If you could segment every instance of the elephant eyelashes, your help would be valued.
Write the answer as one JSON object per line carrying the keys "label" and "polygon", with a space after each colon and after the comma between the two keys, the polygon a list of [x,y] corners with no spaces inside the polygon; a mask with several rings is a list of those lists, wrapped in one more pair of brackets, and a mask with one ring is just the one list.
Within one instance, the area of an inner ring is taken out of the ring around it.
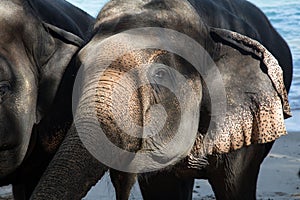
{"label": "elephant eyelashes", "polygon": [[0,82],[0,103],[4,102],[3,101],[3,99],[10,91],[11,87],[9,83],[10,82],[4,81],[2,82]]}

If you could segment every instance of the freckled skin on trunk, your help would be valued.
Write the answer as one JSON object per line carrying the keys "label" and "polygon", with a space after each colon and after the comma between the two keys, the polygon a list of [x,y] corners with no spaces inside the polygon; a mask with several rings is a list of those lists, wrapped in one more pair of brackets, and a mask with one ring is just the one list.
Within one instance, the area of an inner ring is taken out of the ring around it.
{"label": "freckled skin on trunk", "polygon": [[[130,80],[127,81],[121,89],[123,91],[114,91],[120,94],[113,94],[113,88],[118,86],[118,82],[122,77],[129,69],[121,70],[113,66],[116,63],[112,63],[112,67],[106,69],[100,78],[96,88],[95,89],[96,93],[95,98],[95,109],[97,113],[98,119],[100,123],[102,128],[106,135],[112,143],[123,149],[131,152],[135,152],[140,149],[141,143],[141,139],[138,138],[139,133],[133,132],[129,135],[123,132],[122,128],[126,128],[130,129],[130,127],[119,127],[119,124],[115,121],[118,120],[123,122],[124,126],[130,125],[130,121],[127,123],[128,118],[124,116],[129,113],[126,113],[122,110],[124,101],[124,96],[120,95],[128,93],[128,88],[132,87],[135,83]],[[138,112],[135,113],[136,124],[142,124],[140,115],[142,114]],[[131,104],[132,108],[136,108],[139,109],[138,99],[133,99]],[[115,100],[114,95],[118,96],[119,99]],[[136,135],[137,137],[132,137],[132,135]]]}

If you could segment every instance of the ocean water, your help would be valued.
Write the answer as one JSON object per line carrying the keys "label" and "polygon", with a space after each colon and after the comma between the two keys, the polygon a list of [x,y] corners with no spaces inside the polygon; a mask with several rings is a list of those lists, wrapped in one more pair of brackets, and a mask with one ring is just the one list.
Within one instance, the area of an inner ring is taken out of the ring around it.
{"label": "ocean water", "polygon": [[[249,0],[254,4],[260,8],[267,16],[273,25],[276,29],[288,43],[291,49],[293,57],[294,69],[292,86],[289,95],[289,99],[294,117],[290,119],[286,120],[286,123],[288,131],[300,131],[300,32],[300,0],[283,0],[285,1],[271,0],[266,1],[264,0]],[[95,17],[97,14],[108,0],[67,0]]]}

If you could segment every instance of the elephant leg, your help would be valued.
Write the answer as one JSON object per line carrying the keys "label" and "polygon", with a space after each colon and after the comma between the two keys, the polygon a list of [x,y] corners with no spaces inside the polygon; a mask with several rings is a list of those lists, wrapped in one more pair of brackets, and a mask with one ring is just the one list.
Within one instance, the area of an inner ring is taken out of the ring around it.
{"label": "elephant leg", "polygon": [[187,200],[192,199],[192,194],[193,190],[194,180],[193,178],[179,178],[172,173],[165,172],[163,173],[158,173],[153,175],[147,176],[149,175],[139,175],[138,180],[142,194],[144,200],[154,200],[152,199],[161,200]]}
{"label": "elephant leg", "polygon": [[208,172],[208,180],[211,185],[217,199],[228,200],[252,200],[256,199],[256,190],[257,180],[259,172],[260,166],[266,156],[269,152],[273,144],[273,142],[269,143],[263,144],[257,144],[246,147],[231,153],[220,155],[213,158],[209,158],[209,162],[215,164],[211,164],[214,168]]}
{"label": "elephant leg", "polygon": [[132,174],[124,172],[117,171],[112,169],[110,169],[110,174],[111,180],[114,186],[116,193],[116,199],[119,200],[128,200],[129,198],[131,189],[134,184],[136,180],[136,174]]}

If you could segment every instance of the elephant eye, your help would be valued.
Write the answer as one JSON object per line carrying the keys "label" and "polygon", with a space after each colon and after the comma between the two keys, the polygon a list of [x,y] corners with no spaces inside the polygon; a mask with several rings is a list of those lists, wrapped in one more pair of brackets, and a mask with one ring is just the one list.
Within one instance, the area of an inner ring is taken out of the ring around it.
{"label": "elephant eye", "polygon": [[156,92],[160,91],[164,91],[161,89],[165,88],[172,89],[175,87],[174,83],[174,79],[173,74],[168,68],[164,67],[157,67],[157,66],[154,68],[152,68],[151,76],[152,84],[151,84],[153,88],[154,88]]}
{"label": "elephant eye", "polygon": [[148,77],[150,81],[153,88],[156,88],[157,91],[162,91],[162,88],[168,88],[170,89],[174,87],[174,79],[172,71],[169,69],[170,67],[164,65],[159,63],[160,64],[154,63],[149,69],[148,73]]}
{"label": "elephant eye", "polygon": [[168,78],[169,74],[167,70],[163,68],[158,68],[160,69],[156,69],[152,75],[152,77],[157,83],[161,83],[159,82],[166,80]]}
{"label": "elephant eye", "polygon": [[8,81],[2,81],[4,82],[0,82],[0,96],[2,102],[2,98],[10,92],[10,89],[11,87]]}
{"label": "elephant eye", "polygon": [[166,77],[168,73],[165,69],[159,69],[155,71],[154,76],[156,79],[162,79]]}

